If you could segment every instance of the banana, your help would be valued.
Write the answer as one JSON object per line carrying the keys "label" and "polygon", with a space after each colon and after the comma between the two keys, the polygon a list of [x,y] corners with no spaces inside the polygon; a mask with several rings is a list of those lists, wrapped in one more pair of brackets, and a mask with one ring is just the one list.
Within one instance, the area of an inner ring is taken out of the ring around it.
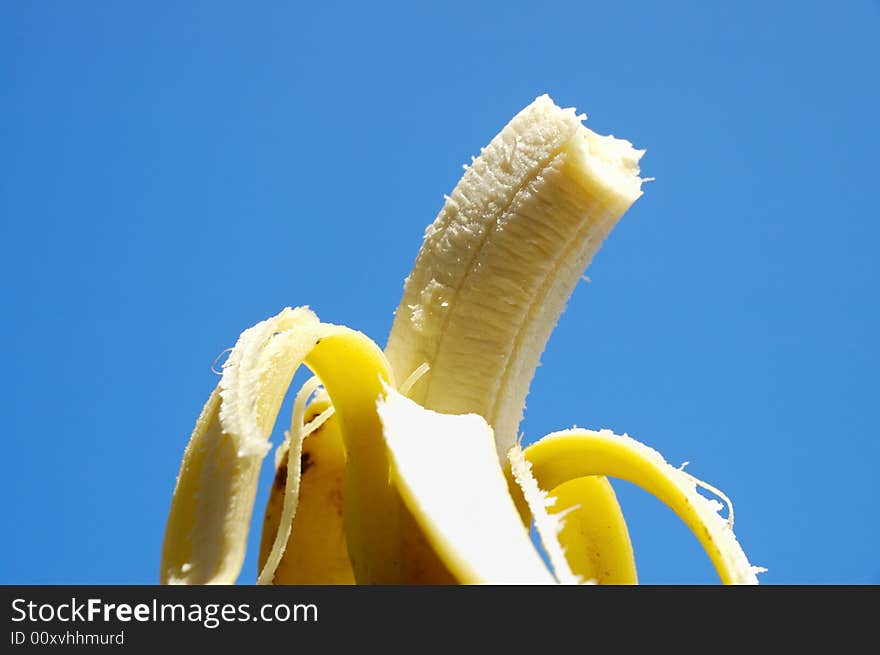
{"label": "banana", "polygon": [[[599,136],[584,127],[574,109],[563,110],[543,95],[518,114],[476,157],[428,230],[405,286],[385,351],[397,379],[403,379],[422,364],[430,366],[409,395],[432,410],[455,413],[473,412],[485,416],[495,430],[498,454],[501,459],[515,440],[526,394],[545,345],[569,295],[610,229],[642,192],[637,163],[642,154],[625,141]],[[595,515],[596,522],[625,525],[613,504],[600,504],[616,516]],[[308,560],[303,566],[312,570],[322,564]]]}
{"label": "banana", "polygon": [[[258,582],[346,584],[505,583],[636,583],[636,569],[625,521],[605,475],[620,476],[646,488],[671,506],[697,535],[725,583],[755,583],[756,574],[715,504],[697,492],[698,481],[665,463],[656,452],[624,436],[578,430],[554,433],[523,450],[516,441],[526,396],[542,352],[572,290],[608,233],[641,193],[638,163],[642,153],[625,141],[598,135],[581,125],[582,117],[542,95],[515,117],[472,162],[427,232],[404,290],[384,352],[361,332],[321,322],[308,308],[288,309],[242,333],[224,367],[220,383],[208,400],[184,454],[166,527],[160,578],[165,583],[234,582],[240,571],[261,461],[269,449],[267,439],[295,370],[303,363],[317,375],[297,395],[288,439],[277,454],[276,477],[265,514]],[[533,519],[551,564],[548,570],[529,537],[528,522]],[[321,383],[327,392],[307,408],[307,400]]]}

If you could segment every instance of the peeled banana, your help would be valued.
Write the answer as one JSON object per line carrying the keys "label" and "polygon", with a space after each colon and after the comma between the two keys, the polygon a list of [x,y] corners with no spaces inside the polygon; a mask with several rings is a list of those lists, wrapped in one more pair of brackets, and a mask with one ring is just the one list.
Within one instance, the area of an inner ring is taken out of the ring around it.
{"label": "peeled banana", "polygon": [[[243,332],[224,365],[219,385],[208,399],[185,451],[166,526],[160,572],[162,583],[233,583],[240,574],[262,460],[270,450],[268,439],[294,372],[303,363],[316,375],[297,394],[290,431],[276,454],[276,476],[264,517],[258,582],[281,584],[428,584],[432,583],[631,584],[638,578],[625,520],[606,475],[635,482],[670,506],[697,536],[725,583],[753,584],[760,569],[750,565],[718,503],[697,492],[701,483],[630,437],[584,430],[553,433],[523,450],[517,437],[528,390],[543,349],[573,289],[611,229],[642,193],[638,163],[643,153],[626,141],[596,134],[582,124],[584,117],[542,95],[515,116],[472,162],[427,231],[403,294],[385,350],[354,329],[324,323],[306,307],[289,308]],[[533,521],[551,566],[545,565],[528,532]]]}

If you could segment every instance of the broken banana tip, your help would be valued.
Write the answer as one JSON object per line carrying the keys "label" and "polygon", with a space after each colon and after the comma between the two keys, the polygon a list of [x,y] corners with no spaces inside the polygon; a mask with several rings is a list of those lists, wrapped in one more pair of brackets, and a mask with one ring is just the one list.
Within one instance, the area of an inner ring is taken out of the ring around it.
{"label": "broken banana tip", "polygon": [[[726,499],[718,490],[667,464],[657,452],[626,436],[577,429],[551,434],[524,448],[519,428],[529,388],[540,357],[572,291],[607,235],[642,192],[639,162],[644,153],[625,140],[597,134],[583,125],[584,117],[542,95],[515,116],[474,159],[426,232],[402,295],[384,351],[363,333],[321,321],[308,307],[288,308],[242,332],[219,371],[222,377],[204,407],[185,450],[166,525],[160,576],[162,583],[234,583],[241,570],[261,466],[280,407],[296,370],[304,364],[315,374],[296,395],[289,435],[276,454],[276,477],[264,515],[257,582],[281,584],[583,583],[636,584],[635,560],[624,517],[606,475],[633,481],[671,507],[699,539],[724,583],[756,583],[755,573],[732,532],[732,505],[728,521],[717,514],[718,504],[697,493],[700,485]],[[532,520],[550,562],[549,570],[529,537]]]}

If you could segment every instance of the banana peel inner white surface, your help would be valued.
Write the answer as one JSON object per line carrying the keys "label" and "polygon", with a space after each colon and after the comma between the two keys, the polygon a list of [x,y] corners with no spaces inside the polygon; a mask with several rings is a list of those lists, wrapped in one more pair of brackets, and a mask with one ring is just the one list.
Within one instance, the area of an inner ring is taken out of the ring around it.
{"label": "banana peel inner white surface", "polygon": [[393,390],[389,390],[385,398],[379,400],[378,410],[383,426],[383,435],[392,460],[392,477],[409,509],[425,531],[432,546],[459,580],[468,583],[550,584],[554,581],[531,542],[528,530],[522,524],[497,458],[493,431],[479,415],[445,415],[427,410]]}

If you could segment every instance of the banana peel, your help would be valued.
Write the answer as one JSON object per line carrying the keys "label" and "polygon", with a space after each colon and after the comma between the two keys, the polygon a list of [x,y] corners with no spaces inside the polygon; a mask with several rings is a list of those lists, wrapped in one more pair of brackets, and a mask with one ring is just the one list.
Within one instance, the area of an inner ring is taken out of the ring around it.
{"label": "banana peel", "polygon": [[[276,474],[263,522],[258,582],[281,584],[636,584],[635,558],[622,512],[606,475],[638,484],[673,509],[698,538],[725,584],[756,584],[759,568],[751,566],[733,533],[732,519],[720,517],[721,504],[697,491],[714,488],[667,464],[657,452],[625,435],[577,429],[554,433],[523,449],[516,438],[526,395],[540,355],[574,285],[615,223],[642,192],[637,163],[642,154],[625,141],[597,135],[581,125],[582,117],[542,96],[517,115],[474,160],[426,234],[384,351],[364,334],[346,327],[322,322],[308,307],[289,308],[243,332],[224,365],[220,381],[206,403],[187,446],[173,494],[162,550],[160,582],[170,584],[230,584],[240,575],[262,461],[271,449],[268,440],[296,369],[305,364],[315,375],[297,394],[290,429],[276,456]],[[551,566],[545,565],[528,532],[533,522]]]}

